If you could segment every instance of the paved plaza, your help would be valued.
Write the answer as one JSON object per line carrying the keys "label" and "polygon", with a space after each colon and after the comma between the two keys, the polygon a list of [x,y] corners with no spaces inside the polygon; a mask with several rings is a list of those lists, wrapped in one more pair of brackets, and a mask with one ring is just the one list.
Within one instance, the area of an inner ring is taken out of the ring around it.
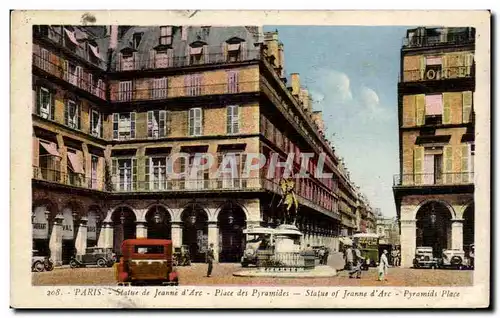
{"label": "paved plaza", "polygon": [[[196,263],[190,266],[178,268],[181,286],[194,285],[200,286],[211,285],[228,286],[233,285],[256,286],[376,286],[414,286],[418,287],[435,286],[470,286],[473,282],[473,271],[467,270],[446,270],[389,268],[388,282],[378,282],[376,269],[364,271],[361,279],[350,279],[345,271],[339,271],[337,276],[333,277],[303,278],[238,277],[234,276],[233,273],[242,270],[240,264],[215,264],[212,277],[205,277],[207,264]],[[82,268],[78,269],[60,268],[51,272],[33,273],[32,281],[34,285],[115,285],[114,273],[112,268]]]}

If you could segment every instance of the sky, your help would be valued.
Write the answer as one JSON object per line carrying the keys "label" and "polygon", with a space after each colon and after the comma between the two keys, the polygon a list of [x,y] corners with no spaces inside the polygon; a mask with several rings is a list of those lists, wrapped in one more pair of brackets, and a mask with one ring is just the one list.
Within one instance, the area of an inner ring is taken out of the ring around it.
{"label": "sky", "polygon": [[399,173],[399,150],[397,112],[397,87],[402,40],[410,26],[386,26],[382,27],[346,26],[265,26],[264,31],[278,30],[280,41],[284,44],[285,60],[285,70],[289,78],[289,73],[299,73],[301,85],[309,90],[313,99],[313,109],[323,111],[327,139],[331,140],[339,157],[344,158],[352,179],[367,197],[373,208],[379,208],[385,217],[396,217],[396,212],[392,188],[393,176]]}

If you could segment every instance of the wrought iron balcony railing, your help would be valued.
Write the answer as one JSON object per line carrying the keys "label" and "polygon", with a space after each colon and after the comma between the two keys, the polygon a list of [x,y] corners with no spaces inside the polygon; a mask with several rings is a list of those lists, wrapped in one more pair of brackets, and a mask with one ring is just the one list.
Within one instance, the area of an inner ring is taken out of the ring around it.
{"label": "wrought iron balcony railing", "polygon": [[71,186],[76,187],[92,189],[99,190],[103,190],[104,186],[104,183],[102,179],[92,178],[87,178],[84,174],[78,173],[64,173],[59,170],[43,168],[34,166],[33,169],[33,178],[38,180],[42,180]]}
{"label": "wrought iron balcony railing", "polygon": [[459,173],[452,173],[430,174],[401,174],[394,175],[393,184],[394,187],[417,186],[430,186],[453,185],[457,185],[472,184],[474,181],[474,172],[461,172]]}
{"label": "wrought iron balcony railing", "polygon": [[429,36],[414,36],[410,38],[403,38],[403,47],[406,48],[429,47],[442,46],[448,46],[453,45],[453,46],[469,44],[473,44],[475,41],[475,36],[467,32],[452,34],[448,34],[445,36],[441,35]]}
{"label": "wrought iron balcony railing", "polygon": [[247,82],[239,82],[235,84],[221,83],[200,85],[178,86],[171,86],[163,88],[140,88],[123,90],[111,88],[111,102],[115,102],[119,103],[124,102],[161,100],[166,99],[182,97],[194,97],[210,95],[232,94],[256,92],[259,90],[259,81],[251,81]]}
{"label": "wrought iron balcony railing", "polygon": [[105,89],[98,86],[98,80],[89,81],[89,77],[86,78],[76,73],[77,72],[73,73],[63,67],[62,65],[56,64],[50,60],[50,57],[43,57],[37,54],[33,54],[33,65],[38,68],[46,72],[71,84],[76,87],[88,92],[102,99],[106,99],[105,93]]}
{"label": "wrought iron balcony railing", "polygon": [[221,52],[220,47],[209,47],[210,53],[206,54],[175,56],[169,56],[166,54],[157,54],[153,59],[149,54],[138,54],[127,57],[117,58],[112,64],[112,71],[126,71],[149,70],[174,68],[199,65],[235,63],[252,60],[260,59],[261,53],[259,49],[248,49],[237,51],[238,53]]}
{"label": "wrought iron balcony railing", "polygon": [[399,74],[399,82],[407,82],[430,81],[436,81],[452,79],[465,78],[473,78],[475,75],[475,69],[474,64],[470,66],[465,66],[449,67],[438,69],[422,69],[404,70],[403,75]]}

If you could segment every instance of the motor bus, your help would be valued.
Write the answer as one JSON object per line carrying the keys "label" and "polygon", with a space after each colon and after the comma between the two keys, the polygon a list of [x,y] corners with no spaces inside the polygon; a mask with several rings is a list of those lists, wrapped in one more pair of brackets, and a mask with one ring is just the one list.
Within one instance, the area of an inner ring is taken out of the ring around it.
{"label": "motor bus", "polygon": [[356,244],[361,253],[362,256],[365,260],[362,267],[365,271],[370,267],[374,267],[378,265],[379,259],[379,235],[374,233],[358,233],[353,235],[353,243]]}

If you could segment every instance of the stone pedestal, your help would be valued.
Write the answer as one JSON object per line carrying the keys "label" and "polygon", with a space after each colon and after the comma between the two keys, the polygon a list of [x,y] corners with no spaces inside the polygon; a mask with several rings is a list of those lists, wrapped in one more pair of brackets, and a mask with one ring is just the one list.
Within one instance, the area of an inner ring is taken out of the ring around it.
{"label": "stone pedestal", "polygon": [[454,249],[463,250],[463,219],[454,219],[450,221],[452,221],[451,228],[451,248]]}
{"label": "stone pedestal", "polygon": [[208,246],[213,243],[215,262],[218,262],[219,258],[219,237],[218,233],[219,233],[218,229],[217,224],[216,222],[209,222],[208,225]]}
{"label": "stone pedestal", "polygon": [[182,243],[182,224],[179,222],[173,222],[171,225],[171,237],[172,243],[174,248],[179,247],[181,247]]}
{"label": "stone pedestal", "polygon": [[87,221],[89,221],[85,218],[81,218],[79,226],[77,230],[77,234],[75,242],[75,246],[76,252],[77,255],[81,255],[85,254],[85,251],[87,247]]}
{"label": "stone pedestal", "polygon": [[401,238],[400,236],[401,244],[401,267],[405,267],[408,268],[412,266],[416,248],[416,220],[401,220]]}
{"label": "stone pedestal", "polygon": [[49,242],[50,256],[53,262],[54,262],[54,266],[62,266],[62,227],[63,215],[57,215],[54,220],[54,224],[53,224]]}
{"label": "stone pedestal", "polygon": [[147,226],[145,222],[142,222],[138,221],[136,225],[136,238],[147,238]]}

